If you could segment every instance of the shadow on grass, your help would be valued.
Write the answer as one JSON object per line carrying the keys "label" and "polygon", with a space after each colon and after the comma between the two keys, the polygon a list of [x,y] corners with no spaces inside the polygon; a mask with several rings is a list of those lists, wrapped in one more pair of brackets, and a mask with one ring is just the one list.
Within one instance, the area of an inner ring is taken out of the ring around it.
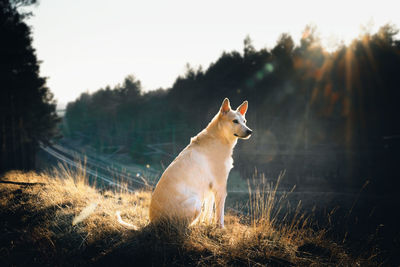
{"label": "shadow on grass", "polygon": [[185,241],[187,237],[189,229],[181,226],[163,222],[156,225],[152,224],[146,226],[137,231],[132,231],[130,236],[117,244],[107,252],[105,256],[97,260],[96,259],[97,264],[108,266],[116,265],[121,266],[154,266],[177,265],[186,266],[196,264],[192,257],[196,258],[201,255],[195,252],[189,253],[185,247]]}
{"label": "shadow on grass", "polygon": [[195,233],[200,232],[207,235],[207,238],[212,239],[217,243],[226,230],[217,230],[212,226],[198,226],[202,229],[194,229],[188,228],[181,224],[166,222],[161,223],[148,225],[137,231],[132,231],[129,237],[123,241],[119,242],[115,247],[109,249],[102,257],[95,259],[94,264],[104,266],[266,266],[295,266],[291,262],[275,257],[252,258],[250,257],[246,260],[214,251],[203,248],[197,248],[190,243],[191,238]]}

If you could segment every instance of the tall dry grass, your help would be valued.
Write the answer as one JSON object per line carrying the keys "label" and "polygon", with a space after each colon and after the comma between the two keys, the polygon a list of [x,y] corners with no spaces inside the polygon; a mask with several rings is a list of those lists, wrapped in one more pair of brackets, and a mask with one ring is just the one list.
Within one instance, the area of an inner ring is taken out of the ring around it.
{"label": "tall dry grass", "polygon": [[[124,187],[112,190],[107,190],[88,184],[88,176],[83,168],[76,171],[60,166],[48,173],[20,172],[9,172],[2,179],[0,186],[0,209],[2,234],[0,240],[0,265],[50,265],[54,266],[85,265],[163,266],[168,265],[187,266],[191,265],[212,266],[220,265],[249,266],[265,265],[276,266],[338,266],[375,265],[372,259],[354,258],[342,247],[326,238],[324,230],[315,231],[310,226],[310,218],[300,212],[300,205],[294,208],[292,213],[288,213],[284,194],[278,198],[277,193],[282,174],[275,185],[267,183],[265,177],[261,176],[258,188],[250,189],[249,208],[249,216],[232,212],[225,215],[225,229],[218,229],[212,224],[200,224],[189,228],[178,222],[165,221],[155,225],[149,225],[148,212],[151,195],[151,190],[140,190],[130,194]],[[138,231],[127,230],[117,222],[115,214],[117,210],[121,211],[123,219],[139,227]]]}

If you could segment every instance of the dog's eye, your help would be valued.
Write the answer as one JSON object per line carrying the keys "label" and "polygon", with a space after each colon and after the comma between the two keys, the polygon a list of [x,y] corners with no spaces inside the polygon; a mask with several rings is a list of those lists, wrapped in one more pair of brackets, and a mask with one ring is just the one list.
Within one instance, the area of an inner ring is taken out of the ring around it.
{"label": "dog's eye", "polygon": [[232,121],[234,122],[232,123],[239,123],[237,119],[236,119]]}

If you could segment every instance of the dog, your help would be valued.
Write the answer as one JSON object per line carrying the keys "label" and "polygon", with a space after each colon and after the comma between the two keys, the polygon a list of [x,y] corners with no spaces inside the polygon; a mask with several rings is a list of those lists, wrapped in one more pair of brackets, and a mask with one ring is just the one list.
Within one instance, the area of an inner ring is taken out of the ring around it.
{"label": "dog", "polygon": [[192,138],[190,143],[175,159],[166,169],[158,182],[152,195],[149,212],[150,222],[156,222],[168,218],[176,218],[186,221],[191,225],[202,219],[211,221],[215,205],[215,221],[219,227],[224,228],[224,207],[227,194],[227,181],[229,173],[233,166],[232,153],[238,139],[249,139],[253,131],[246,124],[245,116],[249,103],[245,101],[235,110],[231,110],[229,99],[225,98],[218,112],[205,129],[196,136]]}

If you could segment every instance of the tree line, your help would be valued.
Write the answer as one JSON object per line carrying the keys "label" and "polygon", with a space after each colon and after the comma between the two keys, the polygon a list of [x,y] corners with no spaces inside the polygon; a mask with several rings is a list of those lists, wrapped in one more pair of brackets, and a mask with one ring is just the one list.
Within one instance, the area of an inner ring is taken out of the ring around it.
{"label": "tree line", "polygon": [[[217,111],[223,98],[228,97],[235,107],[245,99],[249,100],[248,124],[254,131],[252,138],[244,144],[240,142],[235,152],[235,165],[247,179],[256,168],[271,177],[276,177],[280,171],[286,170],[289,183],[326,185],[336,187],[359,188],[365,180],[371,180],[378,187],[389,188],[394,180],[398,186],[396,175],[399,148],[400,126],[398,122],[400,85],[400,42],[395,38],[397,31],[392,25],[385,25],[375,34],[368,33],[361,36],[348,45],[341,45],[334,51],[328,52],[322,47],[314,28],[307,26],[298,46],[289,34],[282,34],[272,49],[255,49],[249,37],[245,38],[243,51],[225,52],[205,70],[188,66],[185,74],[177,78],[172,88],[143,92],[140,82],[132,75],[127,77],[121,85],[101,89],[92,94],[84,93],[75,101],[68,104],[63,129],[65,135],[91,145],[104,152],[111,146],[120,146],[137,162],[163,162],[168,164],[193,136],[203,128]],[[149,145],[158,145],[169,153],[152,154]]]}
{"label": "tree line", "polygon": [[36,0],[0,0],[0,125],[0,173],[12,169],[20,169],[27,170],[35,168],[35,158],[40,143],[48,143],[50,139],[58,135],[56,126],[59,120],[55,112],[55,102],[52,95],[46,85],[46,79],[39,75],[40,62],[37,60],[35,50],[32,46],[32,40],[30,28],[23,20],[30,14],[17,11],[21,7],[28,6],[34,4]]}

